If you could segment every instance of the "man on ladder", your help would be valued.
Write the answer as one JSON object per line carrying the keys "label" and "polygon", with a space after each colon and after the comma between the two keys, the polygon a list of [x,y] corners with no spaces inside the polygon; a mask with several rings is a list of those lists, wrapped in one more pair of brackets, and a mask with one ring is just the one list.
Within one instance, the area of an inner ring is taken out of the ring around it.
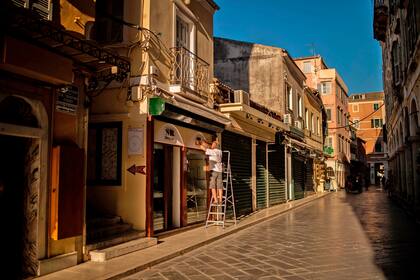
{"label": "man on ladder", "polygon": [[205,154],[209,156],[209,162],[211,174],[210,179],[210,187],[215,204],[222,204],[223,190],[223,174],[222,155],[222,151],[218,148],[219,144],[217,138],[212,142],[210,149],[208,143],[202,141],[200,146],[205,152]]}
{"label": "man on ladder", "polygon": [[[229,203],[233,210],[233,215],[235,226],[236,224],[236,215],[234,201],[232,180],[230,162],[230,151],[222,151],[218,148],[219,144],[216,138],[212,143],[209,149],[207,142],[201,142],[201,147],[209,157],[210,168],[211,172],[210,183],[210,188],[212,193],[206,223],[206,227],[210,224],[222,225],[224,228],[226,217],[226,209]],[[222,161],[223,153],[227,153],[227,164],[223,167]]]}

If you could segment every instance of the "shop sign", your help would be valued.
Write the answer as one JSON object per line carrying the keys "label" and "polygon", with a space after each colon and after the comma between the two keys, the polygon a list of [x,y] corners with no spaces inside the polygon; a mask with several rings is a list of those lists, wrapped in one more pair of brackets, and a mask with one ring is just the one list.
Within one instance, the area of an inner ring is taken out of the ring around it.
{"label": "shop sign", "polygon": [[150,98],[149,101],[149,114],[152,115],[161,115],[165,109],[165,102],[162,98],[156,97],[154,98]]}
{"label": "shop sign", "polygon": [[79,100],[79,91],[77,87],[72,85],[58,89],[58,93],[56,103],[56,111],[58,111],[71,114],[76,114],[78,108]]}
{"label": "shop sign", "polygon": [[324,153],[329,154],[327,155],[332,155],[334,153],[334,149],[332,147],[328,146],[324,146]]}

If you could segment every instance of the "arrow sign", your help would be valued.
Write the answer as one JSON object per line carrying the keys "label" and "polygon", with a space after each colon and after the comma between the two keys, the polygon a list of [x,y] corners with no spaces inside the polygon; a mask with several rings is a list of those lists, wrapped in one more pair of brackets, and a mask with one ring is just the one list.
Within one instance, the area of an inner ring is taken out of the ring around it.
{"label": "arrow sign", "polygon": [[145,166],[136,166],[134,163],[132,166],[127,169],[127,171],[128,171],[134,175],[136,175],[136,173],[138,173],[145,174],[145,170],[144,172]]}

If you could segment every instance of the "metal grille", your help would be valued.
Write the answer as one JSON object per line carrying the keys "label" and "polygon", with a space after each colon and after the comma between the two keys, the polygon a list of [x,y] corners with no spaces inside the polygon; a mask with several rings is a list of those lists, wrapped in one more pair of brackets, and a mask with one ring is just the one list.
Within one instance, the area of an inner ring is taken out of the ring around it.
{"label": "metal grille", "polygon": [[267,198],[266,183],[267,179],[266,166],[266,143],[262,141],[257,141],[256,152],[256,204],[258,209],[265,208],[267,205]]}
{"label": "metal grille", "polygon": [[285,202],[286,198],[285,168],[285,154],[284,145],[277,145],[269,145],[268,152],[268,168],[269,190],[269,205],[271,206]]}
{"label": "metal grille", "polygon": [[247,137],[227,131],[224,131],[222,135],[222,150],[229,150],[231,154],[231,168],[235,198],[235,203],[236,215],[241,216],[246,215],[252,212],[252,200],[251,179],[252,175],[251,156],[251,139]]}
{"label": "metal grille", "polygon": [[171,48],[172,59],[171,72],[171,84],[177,85],[181,85],[182,87],[190,90],[200,97],[207,98],[209,90],[209,64],[190,51],[183,47]]}

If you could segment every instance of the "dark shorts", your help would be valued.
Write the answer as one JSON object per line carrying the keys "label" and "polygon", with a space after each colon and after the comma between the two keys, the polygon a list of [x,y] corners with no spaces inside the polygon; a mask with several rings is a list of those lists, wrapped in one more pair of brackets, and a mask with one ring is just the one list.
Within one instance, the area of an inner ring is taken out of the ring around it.
{"label": "dark shorts", "polygon": [[222,189],[223,187],[222,172],[211,171],[210,184],[209,188],[212,189]]}

